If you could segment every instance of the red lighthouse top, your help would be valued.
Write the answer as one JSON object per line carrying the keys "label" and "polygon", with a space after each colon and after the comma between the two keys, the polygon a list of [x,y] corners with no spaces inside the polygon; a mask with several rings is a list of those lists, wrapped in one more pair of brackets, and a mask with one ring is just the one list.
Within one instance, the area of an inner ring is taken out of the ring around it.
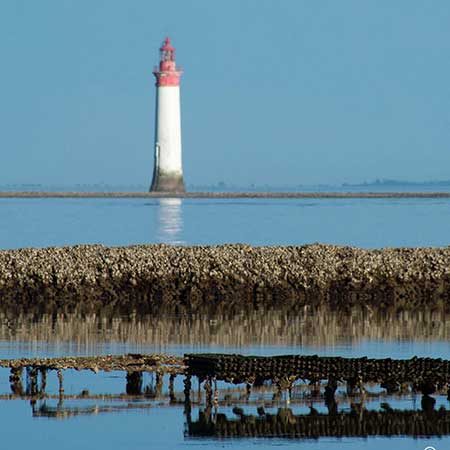
{"label": "red lighthouse top", "polygon": [[160,49],[160,59],[159,66],[154,68],[153,73],[156,78],[156,86],[179,86],[179,80],[182,73],[181,68],[176,66],[175,57],[175,48],[171,46],[170,38],[166,37]]}

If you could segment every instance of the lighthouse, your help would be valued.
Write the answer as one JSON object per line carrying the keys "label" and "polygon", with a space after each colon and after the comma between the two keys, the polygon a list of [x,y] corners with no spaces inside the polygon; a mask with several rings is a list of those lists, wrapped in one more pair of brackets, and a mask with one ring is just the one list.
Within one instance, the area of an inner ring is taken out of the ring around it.
{"label": "lighthouse", "polygon": [[153,178],[150,191],[161,192],[184,192],[185,188],[183,179],[182,164],[181,128],[180,107],[180,77],[182,73],[181,68],[176,66],[175,55],[175,49],[171,44],[170,40],[167,36],[160,49],[160,58],[159,65],[155,67],[153,73],[156,79],[156,100],[155,123],[154,156],[154,165]]}

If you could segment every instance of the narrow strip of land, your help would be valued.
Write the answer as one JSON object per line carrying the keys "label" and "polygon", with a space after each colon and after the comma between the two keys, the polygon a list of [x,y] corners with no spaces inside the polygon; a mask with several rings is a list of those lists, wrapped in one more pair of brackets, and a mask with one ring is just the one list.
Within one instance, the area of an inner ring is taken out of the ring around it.
{"label": "narrow strip of land", "polygon": [[436,248],[407,248],[372,250],[318,244],[295,247],[253,247],[242,244],[183,247],[157,244],[122,247],[106,247],[99,245],[80,245],[71,247],[33,248],[0,251],[0,308],[15,313],[37,311],[41,314],[60,312],[103,313],[114,311],[128,314],[138,310],[142,313],[182,312],[206,314],[210,310],[242,311],[245,307],[290,307],[294,308],[327,306],[341,310],[355,306],[374,309],[394,308],[398,310],[425,308],[437,309],[450,307],[450,247]]}
{"label": "narrow strip of land", "polygon": [[357,198],[377,199],[390,198],[450,198],[450,192],[187,192],[183,193],[175,192],[66,192],[14,191],[4,191],[0,193],[0,198],[175,198],[198,199],[234,199],[241,198],[286,199],[295,198],[299,199],[322,198],[336,199]]}

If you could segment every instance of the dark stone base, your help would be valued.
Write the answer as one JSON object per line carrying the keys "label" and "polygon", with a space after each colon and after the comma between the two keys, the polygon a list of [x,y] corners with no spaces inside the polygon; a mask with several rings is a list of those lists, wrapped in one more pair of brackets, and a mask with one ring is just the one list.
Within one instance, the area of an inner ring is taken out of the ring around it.
{"label": "dark stone base", "polygon": [[182,176],[174,175],[154,174],[152,183],[150,188],[150,192],[174,192],[178,193],[186,191],[184,183]]}

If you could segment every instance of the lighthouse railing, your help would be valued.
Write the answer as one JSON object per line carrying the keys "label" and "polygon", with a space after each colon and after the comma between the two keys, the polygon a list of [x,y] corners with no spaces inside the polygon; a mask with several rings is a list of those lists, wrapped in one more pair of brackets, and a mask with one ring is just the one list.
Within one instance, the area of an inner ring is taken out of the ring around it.
{"label": "lighthouse railing", "polygon": [[153,73],[167,72],[174,73],[182,73],[183,71],[182,67],[180,66],[176,66],[175,70],[165,71],[161,71],[159,65],[153,67]]}

